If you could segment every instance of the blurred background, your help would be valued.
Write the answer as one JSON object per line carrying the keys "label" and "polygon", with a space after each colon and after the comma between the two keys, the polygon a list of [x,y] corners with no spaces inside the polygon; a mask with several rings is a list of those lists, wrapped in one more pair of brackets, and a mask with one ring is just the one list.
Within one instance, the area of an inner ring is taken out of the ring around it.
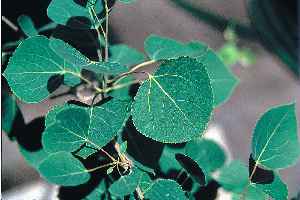
{"label": "blurred background", "polygon": [[[298,56],[299,52],[297,0],[284,1],[274,0],[228,0],[224,1],[216,0],[137,0],[133,5],[122,5],[116,2],[110,18],[111,39],[112,43],[124,43],[143,52],[143,41],[149,34],[153,33],[183,41],[200,40],[206,43],[221,54],[228,43],[228,27],[232,28],[236,35],[234,41],[237,48],[246,49],[250,52],[246,59],[228,63],[240,81],[230,100],[220,107],[216,109],[211,127],[219,127],[212,132],[212,137],[222,138],[218,141],[224,145],[232,159],[240,159],[248,163],[252,131],[258,118],[270,107],[296,101],[297,115],[300,120],[300,88]],[[2,133],[2,195],[5,200],[24,200],[32,199],[43,200],[54,198],[56,187],[50,185],[43,181],[35,171],[26,164],[19,152],[17,145],[9,141],[6,136]],[[38,27],[49,22],[46,15],[46,9],[49,1],[14,1],[2,0],[2,15],[15,23],[18,16],[24,14],[30,15]],[[37,105],[18,102],[26,124],[44,115],[52,105],[63,103],[67,97],[62,97],[54,100],[47,100]],[[281,172],[282,178],[288,185],[290,198],[294,197],[300,190],[300,161],[294,166]],[[93,47],[92,41],[87,41],[82,33],[77,34],[73,32],[72,38],[68,34],[64,33],[68,40],[72,39],[76,44],[85,50]],[[13,31],[2,21],[2,45],[7,42],[17,40],[21,35]],[[42,124],[37,120],[28,128],[23,130],[22,134],[30,135],[42,128]],[[7,85],[2,77],[2,90],[7,90]],[[54,34],[62,35],[61,31],[57,30]],[[5,64],[1,68],[2,73],[5,68]]]}

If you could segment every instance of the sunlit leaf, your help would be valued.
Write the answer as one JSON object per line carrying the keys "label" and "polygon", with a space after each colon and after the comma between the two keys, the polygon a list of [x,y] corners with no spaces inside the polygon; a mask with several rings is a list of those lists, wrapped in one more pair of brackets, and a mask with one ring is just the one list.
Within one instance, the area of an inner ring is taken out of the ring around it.
{"label": "sunlit leaf", "polygon": [[206,70],[204,66],[193,59],[187,58],[180,58],[180,59],[168,61],[161,65],[154,75],[149,75],[149,79],[143,82],[138,91],[133,104],[132,115],[135,127],[145,136],[157,141],[167,143],[179,143],[191,140],[201,135],[205,129],[211,117],[213,102],[213,96],[209,78]]}
{"label": "sunlit leaf", "polygon": [[252,154],[255,161],[260,165],[266,167],[270,169],[276,169],[285,168],[292,165],[296,163],[299,158],[300,152],[300,145],[298,140],[297,129],[297,121],[295,111],[295,104],[289,104],[272,108],[265,113],[263,115],[259,120],[256,125],[253,135],[252,140]]}
{"label": "sunlit leaf", "polygon": [[204,44],[198,41],[193,41],[185,44],[179,41],[169,38],[163,37],[156,35],[150,35],[145,41],[145,50],[149,57],[153,60],[158,60],[176,58],[183,56],[188,56],[193,58],[197,58],[198,61],[205,65],[210,77],[214,95],[214,107],[218,106],[226,101],[230,97],[238,82],[238,80],[227,67],[214,52]]}

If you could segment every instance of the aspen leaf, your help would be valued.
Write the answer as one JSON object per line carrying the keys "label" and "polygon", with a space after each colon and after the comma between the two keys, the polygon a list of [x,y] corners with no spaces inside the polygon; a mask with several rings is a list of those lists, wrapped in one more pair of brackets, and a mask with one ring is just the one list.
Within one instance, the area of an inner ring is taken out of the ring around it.
{"label": "aspen leaf", "polygon": [[176,182],[172,180],[164,179],[157,179],[152,185],[145,193],[145,198],[153,200],[183,200],[187,199],[180,185]]}
{"label": "aspen leaf", "polygon": [[270,169],[276,169],[285,168],[294,164],[299,159],[300,151],[300,145],[298,140],[297,131],[297,121],[295,111],[295,104],[288,104],[272,108],[265,113],[263,115],[258,121],[255,128],[253,133],[252,144],[252,154],[255,161],[260,165],[266,167]]}
{"label": "aspen leaf", "polygon": [[213,108],[213,96],[209,78],[205,67],[199,63],[195,59],[187,58],[178,58],[180,59],[164,62],[159,68],[154,75],[149,75],[149,79],[143,82],[139,89],[134,101],[132,111],[132,117],[135,127],[145,136],[157,141],[167,143],[180,143],[188,141],[200,136],[206,128],[211,116]]}
{"label": "aspen leaf", "polygon": [[41,162],[41,163],[38,168],[38,170],[43,177],[49,182],[65,186],[73,186],[85,183],[89,180],[90,176],[88,172],[80,161],[74,157],[71,153],[63,152],[59,152],[57,153],[51,154],[51,155]]}

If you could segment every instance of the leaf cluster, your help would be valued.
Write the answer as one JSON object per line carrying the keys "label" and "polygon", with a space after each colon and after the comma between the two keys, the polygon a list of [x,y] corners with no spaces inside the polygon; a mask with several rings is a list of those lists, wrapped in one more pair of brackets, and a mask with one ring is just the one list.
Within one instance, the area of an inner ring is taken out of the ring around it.
{"label": "leaf cluster", "polygon": [[[92,88],[93,98],[90,103],[75,101],[54,107],[46,114],[40,148],[31,151],[20,146],[20,151],[28,163],[38,171],[43,178],[50,182],[61,186],[61,198],[69,190],[84,192],[76,198],[89,200],[104,199],[136,199],[169,200],[198,199],[198,192],[212,182],[216,182],[225,189],[233,193],[234,198],[249,199],[265,199],[269,197],[280,200],[287,198],[287,187],[280,178],[278,170],[292,165],[299,158],[300,150],[297,135],[297,123],[294,103],[270,109],[259,119],[253,133],[249,171],[243,162],[237,161],[226,164],[226,156],[222,148],[216,143],[203,137],[215,109],[228,100],[238,83],[237,78],[213,50],[199,41],[181,42],[174,39],[152,34],[145,39],[144,46],[145,54],[124,44],[109,45],[108,40],[108,29],[102,26],[108,23],[109,14],[113,8],[106,1],[90,0],[81,6],[72,0],[52,0],[47,11],[49,18],[58,24],[75,29],[91,29],[97,32],[99,41],[99,60],[92,60],[74,47],[61,39],[39,35],[40,31],[36,30],[31,19],[23,15],[19,19],[19,24],[27,38],[20,43],[10,59],[7,68],[3,73],[14,95],[5,97],[4,102],[6,113],[4,120],[4,130],[9,134],[17,109],[15,98],[28,103],[38,103],[51,96],[54,90],[49,89],[49,82],[54,77],[60,77],[62,84],[72,88],[81,85],[87,85]],[[157,66],[153,73],[142,69],[153,64]],[[257,173],[262,170],[269,175],[265,181]],[[138,89],[133,95],[130,89],[134,84],[140,84]],[[135,74],[145,74],[145,80],[135,79]],[[121,0],[120,3],[129,4],[135,1]],[[86,76],[86,71],[90,72],[93,76]]]}

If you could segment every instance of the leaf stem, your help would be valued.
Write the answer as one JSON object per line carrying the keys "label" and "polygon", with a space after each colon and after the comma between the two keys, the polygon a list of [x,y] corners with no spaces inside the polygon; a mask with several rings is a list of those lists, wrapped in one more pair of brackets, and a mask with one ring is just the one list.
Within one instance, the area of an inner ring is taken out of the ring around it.
{"label": "leaf stem", "polygon": [[137,195],[140,200],[143,200],[144,199],[144,195],[140,187],[138,186],[137,185],[136,191]]}
{"label": "leaf stem", "polygon": [[16,25],[7,18],[5,16],[1,16],[3,17],[1,18],[3,22],[9,26],[13,31],[18,32],[19,30],[18,26]]}
{"label": "leaf stem", "polygon": [[97,170],[100,169],[107,167],[108,167],[118,164],[117,160],[116,162],[114,162],[103,165],[90,169],[86,170],[88,172],[92,172]]}
{"label": "leaf stem", "polygon": [[148,60],[150,61],[146,61],[137,65],[132,68],[127,72],[121,74],[117,76],[113,79],[108,82],[110,83],[114,82],[116,83],[123,79],[126,76],[133,73],[137,70],[148,65],[156,63],[158,61],[152,60]]}
{"label": "leaf stem", "polygon": [[249,180],[247,185],[244,189],[241,195],[241,196],[240,200],[245,200],[245,198],[248,188],[251,183],[251,179],[252,179],[258,166],[258,162],[255,162],[255,164],[250,176],[249,175]]}
{"label": "leaf stem", "polygon": [[[94,23],[94,27],[96,31],[97,35],[98,45],[99,43],[99,49],[97,49],[97,53],[99,58],[99,61],[102,61],[101,45],[101,39],[100,41],[101,35],[99,31],[97,26],[96,28],[96,26],[95,17],[98,21],[99,21],[99,20],[94,9],[94,7],[90,8],[89,9],[89,13],[91,18],[93,19]],[[95,18],[94,18],[93,13],[94,11]]]}
{"label": "leaf stem", "polygon": [[108,25],[109,21],[108,22],[109,18],[109,13],[108,4],[108,0],[104,0],[105,6],[105,12],[106,16],[104,17],[106,17],[105,28],[106,32],[105,37],[105,61],[108,61],[108,39],[109,29]]}

